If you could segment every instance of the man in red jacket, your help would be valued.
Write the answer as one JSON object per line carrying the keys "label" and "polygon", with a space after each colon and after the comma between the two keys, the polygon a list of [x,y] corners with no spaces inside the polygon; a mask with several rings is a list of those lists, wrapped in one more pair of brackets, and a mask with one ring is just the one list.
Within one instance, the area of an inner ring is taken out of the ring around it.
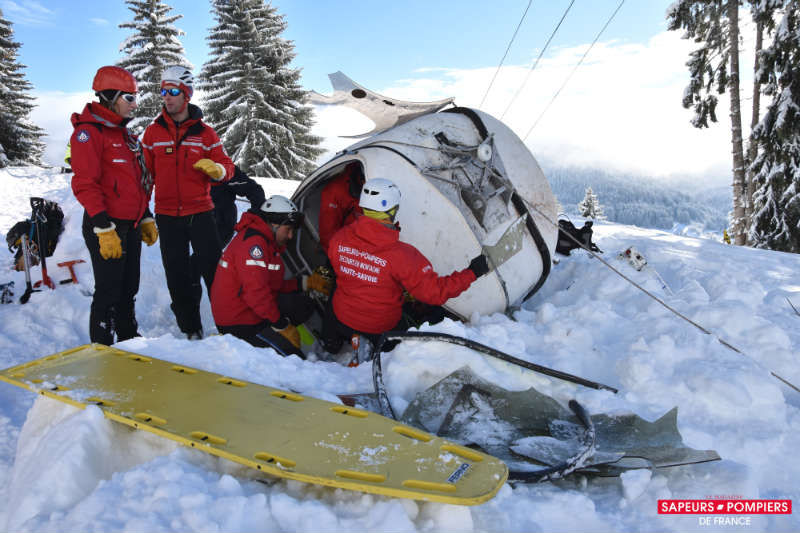
{"label": "man in red jacket", "polygon": [[71,118],[74,129],[71,139],[71,162],[74,173],[71,184],[74,195],[84,208],[82,233],[90,255],[95,281],[95,288],[91,306],[89,333],[90,341],[108,345],[118,342],[138,335],[135,314],[135,297],[139,289],[141,242],[154,245],[159,235],[148,206],[152,188],[152,180],[145,166],[139,140],[125,128],[136,105],[137,82],[129,72],[117,66],[104,66],[97,70],[92,87],[100,101],[87,104],[81,114],[74,113]]}
{"label": "man in red jacket", "polygon": [[364,181],[364,174],[360,163],[352,162],[345,167],[344,171],[325,186],[321,193],[319,220],[319,241],[323,250],[327,253],[330,240],[337,231],[355,220],[357,214],[361,213],[358,201]]}
{"label": "man in red jacket", "polygon": [[161,253],[174,313],[180,330],[190,339],[200,339],[203,335],[199,306],[198,290],[194,289],[189,246],[196,255],[198,268],[210,293],[215,270],[221,253],[221,244],[214,218],[214,205],[210,195],[210,185],[229,180],[234,174],[234,165],[226,153],[216,132],[202,121],[202,111],[196,106],[189,103],[193,93],[193,77],[191,71],[181,66],[171,66],[164,70],[161,77],[161,93],[164,104],[162,112],[146,129],[142,142],[148,167],[154,176],[156,221],[161,232]]}
{"label": "man in red jacket", "polygon": [[343,228],[333,236],[327,252],[336,274],[336,287],[323,324],[323,344],[327,351],[338,352],[343,340],[348,339],[354,334],[362,334],[374,344],[383,332],[401,328],[404,290],[423,303],[439,306],[466,290],[475,280],[489,270],[486,257],[481,254],[474,258],[466,269],[444,276],[438,276],[427,259],[412,245],[399,241],[399,229],[395,223],[400,200],[400,191],[394,183],[386,179],[376,178],[364,183],[359,204],[364,213],[355,222]]}
{"label": "man in red jacket", "polygon": [[234,335],[257,347],[271,347],[283,355],[295,354],[302,357],[299,334],[295,326],[306,321],[313,311],[313,301],[300,290],[315,290],[325,293],[329,290],[328,282],[318,274],[296,278],[284,279],[286,270],[280,255],[302,222],[303,216],[292,202],[283,196],[273,195],[260,206],[252,208],[243,214],[236,228],[237,234],[226,248],[219,262],[211,292],[211,304],[215,322],[220,333]]}

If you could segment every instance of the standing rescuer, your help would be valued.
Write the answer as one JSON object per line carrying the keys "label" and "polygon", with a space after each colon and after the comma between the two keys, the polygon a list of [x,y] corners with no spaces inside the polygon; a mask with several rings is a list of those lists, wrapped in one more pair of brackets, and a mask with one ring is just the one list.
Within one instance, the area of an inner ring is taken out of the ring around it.
{"label": "standing rescuer", "polygon": [[304,357],[300,349],[300,336],[295,326],[305,322],[313,311],[313,301],[300,290],[326,293],[330,291],[329,282],[318,274],[296,278],[284,279],[286,270],[281,255],[302,221],[303,215],[289,199],[279,195],[269,197],[260,207],[254,207],[244,213],[236,227],[237,234],[225,250],[219,263],[211,293],[211,304],[215,322],[220,333],[234,335],[258,347],[271,347],[283,355],[295,354]]}
{"label": "standing rescuer", "polygon": [[85,210],[82,227],[84,239],[90,254],[95,281],[95,288],[91,306],[89,331],[91,341],[108,345],[113,344],[115,334],[118,342],[138,335],[135,314],[135,297],[139,289],[141,242],[151,245],[158,239],[158,232],[148,206],[152,188],[152,180],[144,162],[140,141],[125,127],[136,104],[137,83],[133,76],[121,67],[103,66],[97,72],[91,85],[100,102],[88,103],[81,114],[74,113],[71,118],[74,129],[70,142],[72,167],[74,172],[71,185],[74,194]]}
{"label": "standing rescuer", "polygon": [[330,241],[328,255],[336,274],[336,288],[323,323],[323,344],[326,350],[333,353],[338,352],[344,339],[349,339],[354,334],[362,334],[374,344],[380,335],[388,330],[408,329],[401,324],[404,289],[420,302],[438,306],[463,292],[479,277],[489,271],[487,258],[481,254],[474,258],[466,269],[444,276],[437,275],[429,261],[414,246],[399,241],[399,226],[394,222],[399,208],[401,194],[397,186],[388,179],[376,178],[364,183],[359,202],[364,214],[337,232]]}
{"label": "standing rescuer", "polygon": [[145,159],[154,176],[156,220],[161,231],[161,254],[171,300],[171,306],[180,329],[189,339],[201,339],[203,334],[200,312],[200,296],[193,286],[190,245],[196,256],[196,266],[210,292],[217,263],[221,253],[221,244],[213,213],[214,206],[210,193],[211,185],[229,180],[234,173],[234,165],[226,153],[216,132],[202,121],[202,110],[189,102],[193,93],[193,75],[186,67],[170,66],[163,71],[161,78],[162,112],[147,128],[143,137]]}

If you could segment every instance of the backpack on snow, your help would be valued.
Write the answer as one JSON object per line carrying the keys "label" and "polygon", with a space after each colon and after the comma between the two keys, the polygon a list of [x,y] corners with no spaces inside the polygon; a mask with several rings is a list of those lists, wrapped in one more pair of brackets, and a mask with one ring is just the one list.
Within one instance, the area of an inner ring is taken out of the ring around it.
{"label": "backpack on snow", "polygon": [[[30,199],[32,210],[31,218],[18,222],[7,232],[6,239],[9,251],[15,254],[15,269],[19,271],[23,270],[22,261],[22,252],[21,239],[23,235],[27,235],[34,249],[32,256],[33,264],[38,264],[41,251],[43,250],[46,258],[52,256],[56,248],[59,239],[64,230],[64,215],[62,210],[56,202],[34,197]],[[41,236],[36,230],[36,221],[39,221]],[[43,242],[39,242],[40,238]]]}
{"label": "backpack on snow", "polygon": [[[579,243],[591,251],[603,253],[591,240],[593,232],[592,227],[593,221],[586,221],[583,227],[579,229],[574,226],[571,221],[561,218],[558,222],[559,230],[556,248],[556,252],[563,255],[570,255],[570,251],[580,247]],[[575,240],[579,241],[576,244]]]}

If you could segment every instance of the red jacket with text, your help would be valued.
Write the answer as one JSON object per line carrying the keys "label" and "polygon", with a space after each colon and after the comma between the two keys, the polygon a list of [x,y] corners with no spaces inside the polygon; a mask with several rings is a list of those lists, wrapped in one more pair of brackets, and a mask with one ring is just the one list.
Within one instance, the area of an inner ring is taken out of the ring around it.
{"label": "red jacket with text", "polygon": [[214,205],[210,195],[211,179],[203,172],[193,168],[194,163],[201,159],[210,159],[222,165],[225,171],[221,181],[227,181],[235,174],[234,164],[228,156],[216,132],[202,121],[202,112],[196,105],[188,104],[189,118],[178,126],[162,107],[162,112],[145,130],[142,140],[147,165],[153,175],[155,186],[155,213],[173,216],[185,216],[212,210]]}
{"label": "red jacket with text", "polygon": [[210,297],[212,311],[215,322],[218,326],[253,325],[264,321],[277,322],[281,317],[276,298],[278,293],[298,290],[298,284],[295,278],[284,280],[285,266],[280,255],[283,249],[277,246],[271,226],[259,216],[245,211],[235,228],[237,234],[224,251],[217,267]]}
{"label": "red jacket with text", "polygon": [[137,150],[141,150],[138,139],[125,128],[127,120],[97,103],[88,103],[81,114],[74,113],[71,118],[74,130],[70,140],[71,152],[71,165],[74,172],[71,184],[74,195],[91,218],[104,210],[110,217],[138,222],[147,208],[151,191],[146,191],[142,183],[142,171],[137,158]]}
{"label": "red jacket with text", "polygon": [[331,239],[338,230],[354,221],[357,213],[361,213],[362,209],[358,205],[359,198],[353,198],[350,193],[350,174],[346,172],[326,185],[321,193],[319,220],[319,240],[323,250],[327,251]]}
{"label": "red jacket with text", "polygon": [[457,271],[447,276],[438,276],[427,259],[414,246],[399,241],[399,231],[371,218],[362,215],[335,234],[331,241],[328,254],[336,274],[336,288],[333,298],[333,306],[336,317],[344,324],[360,332],[378,334],[389,330],[398,323],[402,315],[403,293],[404,289],[419,301],[432,305],[441,305],[451,298],[457,296],[469,287],[476,278],[472,270],[468,269]]}

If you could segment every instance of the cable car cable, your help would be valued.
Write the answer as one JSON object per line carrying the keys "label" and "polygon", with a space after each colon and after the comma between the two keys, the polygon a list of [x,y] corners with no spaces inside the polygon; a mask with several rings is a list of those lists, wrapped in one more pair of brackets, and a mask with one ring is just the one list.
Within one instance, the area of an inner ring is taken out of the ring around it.
{"label": "cable car cable", "polygon": [[555,94],[551,100],[539,116],[533,125],[522,139],[524,142],[536,126],[571,78],[600,37],[619,11],[626,0],[622,0],[595,38],[590,46],[583,55],[572,71],[568,76],[562,85]]}
{"label": "cable car cable", "polygon": [[483,97],[478,107],[480,109],[481,109],[499,72],[520,28],[529,9],[532,3],[532,0],[529,0],[526,8],[511,39],[505,52]]}
{"label": "cable car cable", "polygon": [[518,89],[500,118],[502,120],[526,84],[531,74],[535,69],[556,33],[560,27],[575,1],[576,0],[572,0],[563,14],[560,20],[548,39],[544,47],[541,51],[539,55],[526,76],[525,79]]}

